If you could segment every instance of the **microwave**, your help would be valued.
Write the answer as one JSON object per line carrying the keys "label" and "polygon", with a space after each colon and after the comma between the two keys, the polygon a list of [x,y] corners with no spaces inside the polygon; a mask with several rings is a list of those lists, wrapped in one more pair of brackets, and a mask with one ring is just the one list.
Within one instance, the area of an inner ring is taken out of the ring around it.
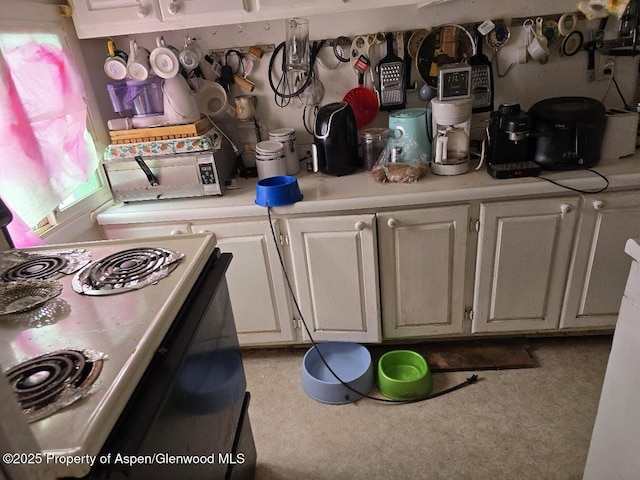
{"label": "microwave", "polygon": [[229,142],[221,142],[218,148],[212,150],[166,155],[155,155],[104,160],[103,167],[115,202],[122,202],[222,195],[228,182],[234,177],[235,157]]}

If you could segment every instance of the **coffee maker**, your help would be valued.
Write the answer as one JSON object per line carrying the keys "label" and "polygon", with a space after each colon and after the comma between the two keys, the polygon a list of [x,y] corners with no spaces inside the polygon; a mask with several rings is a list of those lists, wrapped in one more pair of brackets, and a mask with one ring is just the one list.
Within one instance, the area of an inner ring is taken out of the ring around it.
{"label": "coffee maker", "polygon": [[495,178],[509,178],[538,175],[541,169],[536,163],[528,160],[528,139],[531,126],[531,120],[528,114],[521,110],[519,103],[506,103],[500,105],[497,111],[491,112],[487,135],[488,146],[487,153],[487,172]]}
{"label": "coffee maker", "polygon": [[435,98],[431,99],[433,140],[432,149],[433,160],[431,164],[431,171],[438,175],[454,175],[463,174],[470,170],[469,159],[469,139],[473,101],[473,97],[442,100]]}

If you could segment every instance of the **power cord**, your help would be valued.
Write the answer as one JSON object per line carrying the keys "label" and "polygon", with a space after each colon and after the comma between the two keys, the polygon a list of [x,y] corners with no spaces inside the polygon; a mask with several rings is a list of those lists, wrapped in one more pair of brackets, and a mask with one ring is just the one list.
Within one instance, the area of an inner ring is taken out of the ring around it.
{"label": "power cord", "polygon": [[278,243],[271,216],[271,207],[267,205],[268,220],[272,237],[278,256],[288,289],[301,321],[312,344],[312,348],[315,348],[320,359],[331,374],[345,387],[361,397],[367,398],[378,402],[400,404],[415,403],[438,397],[457,390],[474,383],[478,382],[478,375],[475,374],[469,377],[464,381],[456,385],[441,391],[435,393],[412,399],[396,400],[371,396],[365,393],[360,392],[342,380],[338,374],[333,370],[326,360],[311,333],[301,311],[299,304],[296,298],[290,281],[286,269],[282,255],[278,247]]}
{"label": "power cord", "polygon": [[586,170],[593,173],[605,180],[605,186],[599,189],[595,190],[583,190],[572,187],[565,185],[553,180],[546,177],[538,176],[537,178],[541,179],[558,186],[578,193],[589,194],[595,194],[600,193],[606,190],[609,186],[609,180],[602,174],[592,169],[588,168],[584,170]]}

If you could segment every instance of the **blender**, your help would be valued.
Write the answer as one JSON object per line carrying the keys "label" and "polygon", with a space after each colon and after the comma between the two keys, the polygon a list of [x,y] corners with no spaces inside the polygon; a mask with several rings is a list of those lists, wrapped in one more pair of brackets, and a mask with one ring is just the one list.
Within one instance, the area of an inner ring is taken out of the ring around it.
{"label": "blender", "polygon": [[433,160],[431,164],[431,169],[434,174],[441,175],[457,175],[466,173],[470,169],[469,158],[469,138],[473,101],[473,97],[463,98],[441,100],[435,98],[431,99],[433,142],[432,148],[433,154]]}

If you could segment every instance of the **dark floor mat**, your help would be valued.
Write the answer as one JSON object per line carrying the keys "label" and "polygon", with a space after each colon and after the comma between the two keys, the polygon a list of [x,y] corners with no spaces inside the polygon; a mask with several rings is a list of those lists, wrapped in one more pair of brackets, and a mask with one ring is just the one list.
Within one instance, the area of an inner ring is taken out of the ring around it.
{"label": "dark floor mat", "polygon": [[426,342],[418,343],[370,346],[370,350],[376,363],[380,356],[384,353],[391,350],[408,349],[421,353],[426,359],[430,369],[434,372],[443,371],[455,371],[501,369],[530,368],[535,367],[536,365],[528,350],[528,341],[516,340],[518,341],[467,341],[445,342]]}

